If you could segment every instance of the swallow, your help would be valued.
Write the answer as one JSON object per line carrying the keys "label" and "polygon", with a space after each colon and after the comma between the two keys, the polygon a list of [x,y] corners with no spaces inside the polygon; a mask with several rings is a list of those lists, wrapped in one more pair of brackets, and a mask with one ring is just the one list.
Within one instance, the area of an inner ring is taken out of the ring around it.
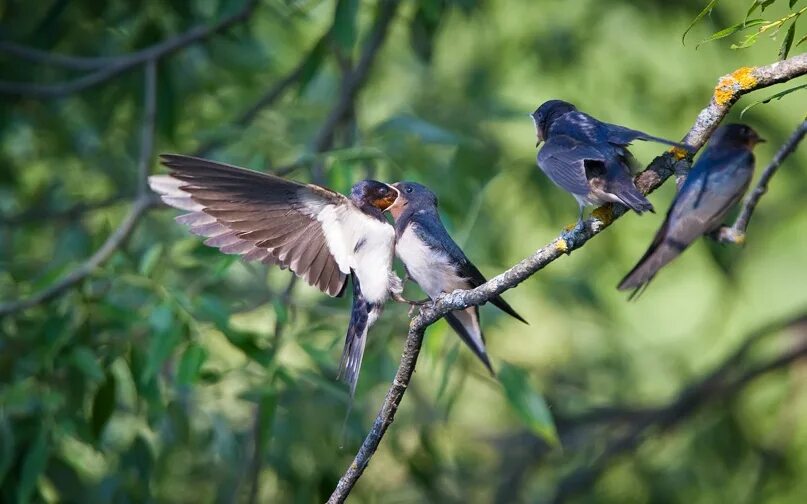
{"label": "swallow", "polygon": [[[485,283],[486,279],[448,234],[439,216],[437,196],[427,188],[420,184],[412,182],[399,182],[392,185],[399,195],[393,204],[387,208],[394,218],[396,239],[395,252],[404,264],[408,278],[412,278],[432,300],[443,294],[459,289],[472,289]],[[485,340],[480,326],[478,305],[455,311],[444,316],[448,323],[488,369],[493,374],[492,367],[486,351]],[[490,300],[498,308],[522,322],[527,323],[500,295]]]}
{"label": "swallow", "polygon": [[729,124],[715,131],[703,152],[692,168],[673,201],[664,221],[646,252],[635,266],[618,285],[619,290],[635,289],[632,298],[653,279],[660,269],[678,256],[699,237],[710,233],[720,228],[726,215],[747,190],[753,175],[755,162],[753,152],[754,145],[765,141],[751,127],[741,124]]}
{"label": "swallow", "polygon": [[343,296],[349,276],[352,280],[353,296],[351,315],[338,376],[350,386],[351,398],[354,394],[369,329],[379,317],[388,298],[402,299],[403,282],[393,271],[395,230],[382,213],[397,199],[397,190],[378,181],[366,180],[354,184],[348,197],[318,185],[301,183],[275,176],[199,158],[173,154],[163,154],[160,161],[171,170],[170,174],[149,177],[150,187],[170,206],[189,212],[176,218],[179,223],[189,226],[191,232],[207,238],[204,243],[228,254],[238,254],[246,261],[258,261],[288,270],[331,297]]}
{"label": "swallow", "polygon": [[584,208],[589,205],[599,206],[608,203],[620,203],[640,214],[646,211],[654,212],[654,207],[634,185],[631,167],[636,165],[635,159],[627,148],[635,140],[652,141],[691,150],[688,146],[624,127],[599,121],[591,116],[577,110],[576,106],[561,100],[549,100],[538,107],[531,115],[535,126],[537,138],[536,148],[543,142],[545,143],[537,155],[537,165],[556,185],[570,193],[577,200],[579,208],[577,228],[582,228]]}

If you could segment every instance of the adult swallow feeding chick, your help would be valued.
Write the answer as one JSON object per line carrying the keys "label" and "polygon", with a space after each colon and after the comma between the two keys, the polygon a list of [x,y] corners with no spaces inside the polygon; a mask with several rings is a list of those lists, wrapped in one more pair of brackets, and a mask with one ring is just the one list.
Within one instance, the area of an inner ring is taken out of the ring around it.
{"label": "adult swallow feeding chick", "polygon": [[[408,276],[414,280],[431,299],[458,289],[472,289],[486,282],[485,278],[448,234],[439,217],[437,197],[427,188],[420,184],[412,182],[399,182],[392,185],[400,195],[388,209],[395,220],[396,243],[395,252],[404,264]],[[493,371],[486,351],[484,337],[480,326],[478,306],[474,306],[452,312],[444,316],[449,324],[492,373]],[[490,301],[506,313],[521,321],[527,323],[501,297],[497,296]]]}
{"label": "adult swallow feeding chick", "polygon": [[582,227],[584,207],[588,205],[601,205],[607,203],[620,203],[640,214],[646,211],[654,211],[653,206],[635,186],[630,166],[635,160],[627,148],[635,140],[653,141],[687,149],[684,145],[635,130],[612,124],[602,122],[578,110],[573,104],[560,100],[549,100],[537,108],[531,115],[535,126],[537,138],[536,146],[545,143],[537,155],[537,165],[556,185],[572,194],[579,204],[577,228]]}
{"label": "adult swallow feeding chick", "polygon": [[711,137],[704,151],[691,169],[680,190],[674,199],[663,223],[647,251],[635,266],[618,285],[619,290],[637,289],[634,295],[649,283],[661,268],[677,257],[697,238],[718,229],[729,211],[741,198],[748,188],[754,172],[753,146],[764,141],[751,127],[741,124],[729,124],[718,129]]}
{"label": "adult swallow feeding chick", "polygon": [[365,180],[354,185],[348,197],[321,186],[300,183],[275,176],[199,158],[172,154],[161,155],[162,163],[172,170],[170,174],[149,177],[150,186],[168,205],[191,212],[178,217],[177,221],[190,227],[191,232],[206,237],[205,244],[228,254],[240,254],[244,260],[259,261],[289,269],[308,283],[333,297],[343,295],[348,276],[352,276],[353,304],[340,366],[340,378],[347,382],[353,396],[360,368],[368,330],[381,314],[384,304],[390,296],[401,301],[402,283],[392,269],[394,251],[395,231],[382,214],[397,198],[397,190],[377,181]]}

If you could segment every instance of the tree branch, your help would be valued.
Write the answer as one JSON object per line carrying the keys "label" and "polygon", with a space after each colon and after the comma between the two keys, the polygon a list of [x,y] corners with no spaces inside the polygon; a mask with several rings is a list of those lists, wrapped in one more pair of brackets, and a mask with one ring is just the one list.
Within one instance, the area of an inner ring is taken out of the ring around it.
{"label": "tree branch", "polygon": [[4,47],[5,52],[12,52],[27,59],[36,58],[40,61],[54,63],[64,67],[66,62],[74,66],[85,66],[93,69],[98,68],[94,72],[70,81],[52,84],[25,83],[0,81],[0,94],[41,98],[60,98],[93,87],[149,61],[155,61],[248,19],[257,4],[257,0],[247,0],[242,8],[236,13],[209,26],[197,26],[182,34],[131,54],[112,58],[82,58],[52,55],[45,58],[41,51],[6,43]]}
{"label": "tree branch", "polygon": [[[518,285],[563,255],[581,247],[626,212],[626,207],[619,205],[607,205],[594,211],[581,230],[563,234],[511,268],[473,290],[458,290],[440,297],[435,301],[424,306],[411,321],[402,357],[394,379],[371,429],[351,464],[340,479],[328,503],[343,503],[366,467],[391,423],[409,383],[416,364],[425,330],[448,312],[485,303],[495,296]],[[807,53],[769,65],[753,68],[742,68],[720,79],[709,105],[699,113],[695,123],[686,136],[685,143],[700,149],[738,98],[746,93],[807,74]],[[679,163],[688,163],[683,153],[673,149],[653,160],[649,167],[635,177],[636,186],[645,194],[652,192],[674,173]]]}
{"label": "tree branch", "polygon": [[804,120],[777,152],[773,159],[763,172],[755,187],[746,197],[740,212],[732,226],[721,228],[718,232],[718,239],[723,242],[741,244],[745,242],[747,228],[751,217],[760,199],[767,191],[768,184],[786,157],[790,155],[797,147],[807,132],[807,120]]}
{"label": "tree branch", "polygon": [[653,426],[663,431],[671,428],[685,419],[710,400],[717,397],[727,398],[741,391],[747,384],[766,373],[786,366],[801,358],[807,357],[807,338],[802,330],[800,344],[793,346],[789,350],[748,369],[741,373],[737,368],[752,346],[764,336],[785,329],[807,324],[807,315],[802,314],[783,323],[774,324],[754,333],[744,341],[742,345],[711,372],[679,393],[677,397],[668,404],[649,410],[632,424],[628,432],[611,441],[595,460],[571,473],[561,481],[551,502],[557,503],[564,502],[581,488],[589,487],[606,468],[610,459],[635,448],[642,442],[644,433]]}
{"label": "tree branch", "polygon": [[133,203],[130,211],[117,228],[90,258],[52,285],[24,299],[0,304],[0,318],[51,300],[59,296],[90,275],[122,246],[135,228],[139,220],[156,201],[147,188],[148,170],[153,154],[156,112],[156,95],[157,89],[156,60],[149,60],[145,66],[144,93],[144,107],[138,163],[138,195]]}

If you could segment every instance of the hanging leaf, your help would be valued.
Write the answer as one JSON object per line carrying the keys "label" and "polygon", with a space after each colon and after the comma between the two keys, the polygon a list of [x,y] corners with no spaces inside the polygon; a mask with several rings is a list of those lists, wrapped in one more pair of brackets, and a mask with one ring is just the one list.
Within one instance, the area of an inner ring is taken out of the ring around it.
{"label": "hanging leaf", "polygon": [[200,375],[201,369],[208,356],[207,350],[198,344],[192,343],[188,347],[183,354],[178,367],[177,376],[177,381],[181,384],[190,385],[196,382]]}
{"label": "hanging leaf", "polygon": [[788,29],[784,38],[778,54],[779,59],[782,60],[786,58],[792,46],[795,35],[796,19],[790,24]]}
{"label": "hanging leaf", "polygon": [[17,502],[24,503],[30,502],[40,476],[47,464],[49,453],[47,430],[43,425],[39,430],[37,435],[24,457],[20,477],[17,486]]}
{"label": "hanging leaf", "polygon": [[97,391],[93,399],[90,424],[93,435],[96,439],[100,439],[103,430],[115,410],[116,404],[116,381],[113,374],[108,373],[104,382]]}
{"label": "hanging leaf", "polygon": [[341,48],[346,51],[351,51],[356,41],[357,25],[357,17],[359,0],[338,0],[334,15],[334,21],[332,34],[334,39]]}
{"label": "hanging leaf", "polygon": [[685,40],[686,36],[689,32],[700,20],[711,12],[717,4],[718,4],[719,0],[710,0],[706,7],[699,13],[689,25],[684,32],[681,39],[683,45],[685,45]]}
{"label": "hanging leaf", "polygon": [[763,100],[755,102],[748,106],[743,109],[740,114],[741,118],[747,111],[756,106],[760,104],[766,104],[774,100],[778,100],[787,95],[796,91],[807,88],[807,84],[803,84],[780,92],[773,95]]}
{"label": "hanging leaf", "polygon": [[532,432],[542,438],[551,446],[558,447],[560,444],[553,418],[543,397],[529,382],[527,374],[524,370],[505,363],[499,371],[498,376],[510,405],[516,413]]}

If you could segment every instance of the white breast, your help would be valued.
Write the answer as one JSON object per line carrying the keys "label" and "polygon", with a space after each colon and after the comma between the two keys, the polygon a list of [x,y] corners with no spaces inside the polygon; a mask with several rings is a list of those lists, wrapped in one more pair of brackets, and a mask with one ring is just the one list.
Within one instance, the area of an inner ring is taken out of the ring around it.
{"label": "white breast", "polygon": [[317,218],[322,222],[327,243],[342,272],[349,273],[352,269],[358,277],[363,295],[370,303],[379,304],[387,300],[391,289],[400,290],[400,281],[392,270],[395,237],[394,228],[385,221],[380,221],[363,213],[351,204],[341,206],[330,206],[322,210]]}
{"label": "white breast", "polygon": [[410,277],[414,280],[429,297],[433,299],[440,295],[454,290],[467,288],[467,283],[457,275],[455,267],[451,264],[449,258],[446,254],[432,250],[416,236],[412,224],[406,228],[397,242],[395,248],[396,253],[405,265]]}

